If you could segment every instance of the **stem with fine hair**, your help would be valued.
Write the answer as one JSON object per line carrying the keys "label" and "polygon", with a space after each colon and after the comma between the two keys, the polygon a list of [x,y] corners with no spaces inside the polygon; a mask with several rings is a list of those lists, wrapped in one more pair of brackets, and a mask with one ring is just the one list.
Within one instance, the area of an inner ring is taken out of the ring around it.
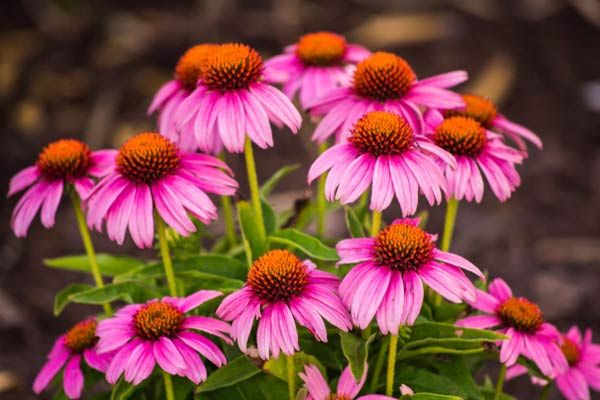
{"label": "stem with fine hair", "polygon": [[[223,213],[225,229],[225,233],[227,241],[229,248],[233,247],[237,241],[234,221],[231,200],[229,196],[223,195],[221,198],[221,204]],[[219,158],[225,162],[225,152],[222,152]]]}
{"label": "stem with fine hair", "polygon": [[163,265],[169,289],[170,295],[177,298],[177,290],[174,271],[172,262],[166,237],[166,226],[160,215],[156,211],[155,218],[157,227],[159,242],[160,251],[163,262]]}
{"label": "stem with fine hair", "polygon": [[372,217],[371,232],[371,236],[376,236],[378,233],[381,227],[382,217],[382,213],[381,211],[373,210]]}
{"label": "stem with fine hair", "polygon": [[[86,223],[85,217],[81,208],[81,202],[76,192],[71,188],[69,188],[69,192],[76,217],[80,233],[86,252],[89,262],[91,275],[93,276],[95,283],[98,288],[103,288],[104,284],[97,260],[95,250],[93,245],[88,227]],[[112,309],[109,303],[103,303],[104,313],[108,316],[112,315]]]}
{"label": "stem with fine hair", "polygon": [[162,371],[163,379],[164,383],[165,393],[166,400],[175,400],[175,398],[172,379],[170,374],[164,371]]}
{"label": "stem with fine hair", "polygon": [[[317,222],[317,236],[322,237],[324,236],[325,228],[326,212],[326,208],[325,187],[327,175],[325,173],[320,176],[318,183],[318,187],[315,204],[316,208]],[[328,146],[326,141],[319,144],[318,149],[319,155],[326,151]]]}
{"label": "stem with fine hair", "polygon": [[294,355],[286,355],[287,379],[288,377],[289,400],[295,400],[296,396],[296,390],[295,383],[296,379],[295,370]]}
{"label": "stem with fine hair", "polygon": [[[457,199],[451,198],[447,202],[446,213],[445,218],[443,235],[441,245],[439,249],[445,252],[449,251],[451,245],[459,203]],[[436,294],[434,300],[434,305],[438,306],[442,304],[442,297],[438,294]]]}
{"label": "stem with fine hair", "polygon": [[494,395],[493,400],[499,400],[503,391],[503,387],[507,369],[506,364],[502,363],[500,371],[498,377]]}
{"label": "stem with fine hair", "polygon": [[247,173],[248,177],[248,182],[251,194],[251,201],[257,221],[260,236],[264,238],[266,237],[266,233],[262,209],[260,193],[256,169],[256,165],[252,145],[250,138],[246,137],[244,149]]}
{"label": "stem with fine hair", "polygon": [[388,356],[387,374],[386,379],[386,396],[392,396],[393,392],[394,380],[396,359],[397,353],[398,335],[390,335],[389,351]]}

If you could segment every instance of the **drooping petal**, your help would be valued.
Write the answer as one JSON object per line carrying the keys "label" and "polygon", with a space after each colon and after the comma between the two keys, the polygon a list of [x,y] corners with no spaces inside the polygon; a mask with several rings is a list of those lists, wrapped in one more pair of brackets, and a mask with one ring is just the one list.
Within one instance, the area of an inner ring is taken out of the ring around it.
{"label": "drooping petal", "polygon": [[84,384],[84,378],[83,373],[81,369],[81,355],[74,355],[65,366],[64,374],[63,379],[63,386],[65,394],[69,399],[80,399]]}
{"label": "drooping petal", "polygon": [[32,184],[40,177],[40,173],[38,167],[35,165],[26,168],[20,171],[10,179],[8,196],[12,196],[12,195],[21,191]]}

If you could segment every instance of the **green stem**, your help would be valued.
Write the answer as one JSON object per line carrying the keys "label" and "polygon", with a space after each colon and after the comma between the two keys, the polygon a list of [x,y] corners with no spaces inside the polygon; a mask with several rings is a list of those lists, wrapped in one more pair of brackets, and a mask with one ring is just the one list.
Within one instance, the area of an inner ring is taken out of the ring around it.
{"label": "green stem", "polygon": [[[319,179],[318,184],[318,189],[316,197],[316,201],[317,229],[317,236],[323,238],[325,231],[326,209],[325,187],[327,174],[322,174]],[[328,149],[328,145],[326,141],[319,144],[318,150],[319,154],[321,154]]]}
{"label": "green stem", "polygon": [[540,400],[547,400],[550,392],[551,386],[552,388],[552,383],[549,383],[545,385],[542,391],[540,396]]}
{"label": "green stem", "polygon": [[221,196],[221,201],[224,219],[225,227],[225,232],[229,248],[231,248],[235,245],[237,240],[236,235],[231,200],[229,196]]}
{"label": "green stem", "polygon": [[155,215],[159,240],[159,245],[165,273],[169,289],[170,295],[177,298],[177,288],[176,284],[174,271],[172,262],[166,237],[166,228],[165,224],[160,215],[157,212]]}
{"label": "green stem", "polygon": [[455,224],[458,208],[458,200],[452,198],[448,200],[447,204],[443,236],[441,246],[441,251],[449,251],[451,245]]}
{"label": "green stem", "polygon": [[398,335],[390,335],[390,340],[388,358],[387,372],[386,383],[386,396],[392,396],[394,387],[394,379],[395,369],[397,350],[398,339]]}
{"label": "green stem", "polygon": [[[81,203],[77,193],[71,189],[69,191],[76,217],[80,233],[87,255],[90,265],[90,272],[98,288],[103,288],[104,284],[100,270],[97,261],[95,250],[93,245],[88,227],[86,223],[85,217],[81,208]],[[113,312],[109,303],[103,304],[104,311],[107,316],[111,316]]]}
{"label": "green stem", "polygon": [[380,211],[374,210],[372,214],[371,235],[372,236],[376,236],[378,233],[381,227],[382,218],[382,214]]}
{"label": "green stem", "polygon": [[289,400],[295,400],[296,396],[296,387],[295,383],[296,379],[295,370],[294,356],[286,355],[287,376],[288,380]]}
{"label": "green stem", "polygon": [[[458,208],[459,203],[457,199],[450,198],[447,203],[446,212],[443,235],[440,250],[447,252],[450,249],[453,235]],[[442,297],[436,293],[434,299],[434,305],[439,307],[442,303]]]}
{"label": "green stem", "polygon": [[172,379],[170,374],[164,371],[162,371],[164,383],[166,400],[175,400],[175,398]]}
{"label": "green stem", "polygon": [[372,376],[371,381],[369,388],[369,393],[376,393],[379,383],[379,378],[381,375],[389,343],[387,340],[383,340],[380,347],[375,363],[374,371]]}
{"label": "green stem", "polygon": [[266,233],[262,208],[259,187],[253,150],[251,141],[247,136],[244,149],[246,165],[252,205],[257,219],[257,223],[259,231],[259,235],[264,238],[266,238]]}
{"label": "green stem", "polygon": [[503,391],[503,387],[506,374],[507,368],[505,364],[501,364],[501,367],[497,381],[495,392],[493,399],[494,400],[499,400]]}

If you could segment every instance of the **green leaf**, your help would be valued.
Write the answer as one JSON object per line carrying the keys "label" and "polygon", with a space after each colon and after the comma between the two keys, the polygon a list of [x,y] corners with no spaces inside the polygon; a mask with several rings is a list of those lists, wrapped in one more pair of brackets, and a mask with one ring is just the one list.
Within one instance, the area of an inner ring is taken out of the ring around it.
{"label": "green leaf", "polygon": [[84,284],[72,284],[57,293],[54,300],[54,305],[53,307],[54,315],[57,316],[61,313],[68,303],[70,302],[69,297],[70,296],[76,293],[83,292],[93,289],[94,287],[90,285]]}
{"label": "green leaf", "polygon": [[449,324],[434,322],[425,322],[416,324],[412,328],[411,335],[404,346],[404,350],[425,346],[434,346],[458,349],[467,349],[481,346],[483,342],[494,343],[506,339],[506,336],[492,331],[459,327]]}
{"label": "green leaf", "polygon": [[262,196],[267,197],[273,190],[282,179],[286,176],[300,167],[300,163],[291,165],[284,166],[275,172],[261,187],[260,191]]}
{"label": "green leaf", "polygon": [[399,399],[416,400],[462,400],[463,398],[461,397],[449,395],[445,395],[429,393],[416,393],[416,394],[409,396],[403,396]]}
{"label": "green leaf", "polygon": [[197,388],[196,393],[202,393],[209,392],[226,387],[231,386],[243,381],[247,380],[261,372],[261,370],[257,367],[245,356],[240,356],[214,372],[208,376],[208,379]]}
{"label": "green leaf", "polygon": [[309,235],[294,229],[290,228],[275,232],[270,238],[271,242],[287,245],[301,251],[310,257],[315,259],[327,261],[337,261],[339,258],[335,249],[325,245],[315,237]]}
{"label": "green leaf", "polygon": [[366,340],[349,332],[340,332],[341,340],[341,347],[344,355],[348,361],[353,375],[357,381],[361,380],[364,372],[364,368],[368,358],[368,351],[369,345],[374,339],[376,335],[372,335]]}
{"label": "green leaf", "polygon": [[451,357],[450,359],[437,362],[436,365],[439,369],[440,374],[450,379],[460,386],[462,390],[468,399],[474,399],[481,400],[483,399],[482,394],[479,390],[473,376],[472,372],[467,365],[464,357]]}
{"label": "green leaf", "polygon": [[142,302],[154,297],[158,297],[159,293],[151,289],[132,282],[125,282],[116,284],[109,284],[101,288],[92,288],[88,290],[70,294],[67,301],[84,304],[95,304],[95,305],[113,302],[119,299],[128,303]]}
{"label": "green leaf", "polygon": [[136,390],[136,386],[132,385],[133,384],[128,383],[121,377],[115,386],[114,386],[110,396],[110,400],[125,400],[129,398]]}
{"label": "green leaf", "polygon": [[265,226],[265,230],[267,235],[268,236],[274,232],[277,228],[277,216],[274,210],[268,202],[263,198],[261,198],[261,204]]}
{"label": "green leaf", "polygon": [[[264,370],[281,379],[287,382],[288,381],[287,368],[287,361],[285,356],[281,356],[276,359],[269,359],[263,366]],[[326,371],[317,358],[311,355],[309,355],[303,352],[296,352],[293,357],[295,369],[296,373],[303,371],[306,364],[312,364],[319,368],[322,374],[326,377]]]}
{"label": "green leaf", "polygon": [[266,252],[266,239],[262,234],[262,232],[259,228],[255,213],[250,204],[246,201],[239,201],[237,205],[238,213],[238,219],[240,223],[243,239],[248,245],[251,251],[252,256],[249,262],[251,262],[262,255]]}
{"label": "green leaf", "polygon": [[[105,276],[113,276],[121,274],[143,265],[143,261],[128,256],[114,255],[102,253],[97,253],[96,257],[100,271]],[[49,259],[44,259],[44,264],[51,268],[90,273],[90,265],[87,255],[73,255]]]}
{"label": "green leaf", "polygon": [[347,206],[345,208],[345,219],[348,230],[351,236],[354,238],[367,237],[363,226],[355,212],[351,207]]}
{"label": "green leaf", "polygon": [[[229,256],[214,254],[208,255],[200,255],[192,256],[181,259],[173,259],[173,266],[176,276],[190,272],[204,273],[208,276],[215,276],[211,279],[221,279],[226,278],[244,281],[246,278],[247,269],[243,262]],[[164,276],[164,268],[162,263],[158,262],[138,268],[125,274],[115,277],[114,282],[117,283],[137,280],[156,279]]]}
{"label": "green leaf", "polygon": [[251,400],[280,400],[288,398],[288,391],[286,382],[272,375],[261,372],[248,379],[231,386],[224,387],[218,390],[200,393],[197,397],[198,400],[221,400],[228,399]]}
{"label": "green leaf", "polygon": [[[463,396],[464,394],[459,386],[450,379],[439,374],[422,368],[418,368],[411,365],[397,365],[394,379],[395,387],[404,384],[411,388],[415,393],[422,392],[426,393],[459,396]],[[414,397],[408,397],[412,400]]]}
{"label": "green leaf", "polygon": [[[495,396],[495,388],[491,387],[480,387],[479,389],[483,395],[485,400],[493,400]],[[517,400],[516,398],[510,395],[505,393],[501,393],[499,399],[500,400]]]}

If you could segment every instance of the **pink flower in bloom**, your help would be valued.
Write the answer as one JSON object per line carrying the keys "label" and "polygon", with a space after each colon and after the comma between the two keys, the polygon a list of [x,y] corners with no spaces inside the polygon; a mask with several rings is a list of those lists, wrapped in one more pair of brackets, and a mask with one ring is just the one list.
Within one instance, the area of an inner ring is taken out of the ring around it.
{"label": "pink flower in bloom", "polygon": [[204,223],[208,223],[217,218],[217,209],[206,193],[213,193],[223,195],[231,195],[236,192],[237,182],[230,176],[231,172],[225,163],[212,156],[181,152],[176,145],[157,133],[142,133],[133,137],[123,144],[116,158],[116,167],[113,172],[100,181],[87,198],[87,224],[101,230],[104,219],[109,237],[121,244],[128,228],[134,242],[141,248],[152,246],[154,235],[154,207],[165,222],[179,233],[186,236],[197,229],[188,216],[188,212]]}
{"label": "pink flower in bloom", "polygon": [[272,250],[256,260],[249,271],[247,281],[242,289],[226,297],[218,308],[216,313],[220,318],[232,322],[231,337],[236,341],[243,352],[247,352],[247,343],[255,319],[259,321],[256,341],[260,358],[267,359],[272,355],[277,358],[281,352],[289,356],[299,349],[296,322],[305,327],[320,341],[327,342],[327,333],[323,318],[344,332],[352,327],[348,314],[337,293],[339,279],[332,274],[318,270],[314,264],[308,260],[302,261],[288,250]]}
{"label": "pink flower in bloom", "polygon": [[530,130],[523,126],[510,121],[504,116],[498,112],[494,103],[484,97],[472,94],[463,94],[462,97],[466,105],[463,109],[450,110],[446,112],[447,116],[458,115],[472,118],[479,122],[485,128],[492,131],[503,134],[509,138],[518,145],[520,150],[526,150],[526,145],[524,139],[532,143],[539,148],[543,148],[543,144],[540,138]]}
{"label": "pink flower in bloom", "polygon": [[202,290],[184,298],[165,297],[160,300],[153,300],[143,304],[128,305],[119,310],[114,317],[99,322],[97,332],[99,338],[98,349],[99,353],[111,352],[115,354],[106,372],[106,380],[113,385],[123,373],[125,381],[137,385],[151,374],[156,364],[168,374],[186,377],[196,384],[207,379],[207,370],[198,353],[218,367],[225,365],[227,361],[221,349],[210,340],[194,331],[202,331],[216,336],[231,344],[231,340],[225,335],[229,333],[230,325],[215,318],[200,316],[186,316],[185,313],[222,294],[216,291]]}
{"label": "pink flower in bloom", "polygon": [[317,32],[303,35],[296,44],[286,47],[284,54],[273,57],[265,62],[265,80],[274,83],[284,83],[283,90],[288,97],[292,98],[300,91],[300,103],[304,108],[348,80],[348,73],[344,66],[358,63],[370,55],[369,51],[360,45],[348,44],[343,36],[329,32]]}
{"label": "pink flower in bloom", "polygon": [[16,237],[25,237],[34,217],[41,207],[41,221],[44,227],[49,228],[54,225],[56,213],[63,193],[65,184],[72,184],[80,197],[85,199],[94,185],[92,177],[99,178],[111,172],[114,167],[114,162],[116,151],[110,150],[91,151],[85,143],[74,139],[64,139],[48,144],[39,155],[36,164],[22,170],[10,180],[8,196],[13,195],[29,187],[17,204],[12,214],[11,225]]}
{"label": "pink flower in bloom", "polygon": [[[184,151],[196,151],[197,145],[194,135],[193,124],[190,123],[181,129],[177,128],[174,119],[175,112],[181,103],[193,92],[197,85],[201,67],[210,54],[218,48],[218,44],[201,44],[188,49],[179,60],[175,68],[174,74],[174,78],[161,86],[155,95],[148,110],[148,115],[159,111],[158,124],[158,129],[163,135],[176,144]],[[221,150],[218,145],[214,150],[215,155]]]}
{"label": "pink flower in bloom", "polygon": [[[305,383],[308,390],[308,394],[305,400],[330,400],[334,399],[347,400],[354,400],[363,386],[367,375],[367,369],[366,367],[361,381],[357,382],[352,373],[349,366],[344,369],[339,380],[336,393],[332,393],[326,380],[318,368],[311,364],[307,364],[303,372],[298,374]],[[357,398],[357,400],[393,400],[396,398],[382,395],[366,395]]]}
{"label": "pink flower in bloom", "polygon": [[440,109],[451,109],[465,106],[461,96],[448,90],[448,88],[463,82],[468,78],[465,71],[450,72],[425,79],[419,81],[410,65],[402,58],[394,54],[386,52],[376,52],[357,65],[350,83],[344,87],[335,89],[308,106],[312,115],[324,117],[313,134],[313,140],[322,142],[335,133],[339,142],[343,141],[358,118],[369,111],[378,110],[392,111],[403,116],[411,125],[416,132],[423,132],[423,118],[419,106]]}
{"label": "pink flower in bloom", "polygon": [[98,338],[96,334],[97,321],[92,318],[78,323],[63,335],[58,338],[48,356],[48,360],[36,377],[33,386],[33,390],[37,395],[42,392],[64,366],[63,386],[65,395],[70,399],[80,399],[84,384],[84,376],[81,367],[82,358],[91,367],[101,372],[105,373],[112,358],[112,353],[98,354],[97,345]]}
{"label": "pink flower in bloom", "polygon": [[423,299],[423,282],[450,302],[459,303],[464,299],[475,300],[475,288],[462,269],[472,272],[483,279],[481,271],[469,261],[455,254],[442,251],[435,247],[436,236],[428,233],[418,227],[419,219],[414,219],[399,219],[380,231],[376,237],[347,239],[339,242],[336,248],[341,259],[338,264],[358,264],[348,272],[340,285],[339,290],[343,301],[350,310],[354,324],[362,329],[366,328],[375,316],[382,333],[397,335],[400,325],[412,325],[420,313]]}
{"label": "pink flower in bloom", "polygon": [[[566,371],[560,374],[555,378],[559,390],[567,400],[591,400],[590,388],[600,392],[600,346],[592,343],[592,331],[587,329],[583,338],[580,331],[577,327],[573,327],[561,338],[560,347],[569,365]],[[510,374],[510,378],[525,374],[529,371],[522,365],[516,365],[509,369]],[[548,382],[536,377],[532,377],[532,383],[546,385]],[[506,377],[509,378],[509,372]]]}
{"label": "pink flower in bloom", "polygon": [[522,297],[513,297],[512,292],[504,280],[497,278],[490,283],[487,293],[478,289],[476,299],[466,301],[473,307],[488,314],[467,317],[456,322],[458,326],[472,327],[480,329],[495,328],[509,338],[501,343],[500,361],[510,367],[515,364],[520,355],[535,362],[545,376],[553,377],[564,372],[569,365],[556,342],[560,339],[560,335],[554,326],[544,321],[543,315],[538,305]]}
{"label": "pink flower in bloom", "polygon": [[484,187],[482,172],[486,178],[493,192],[499,200],[506,201],[521,183],[520,177],[514,165],[523,162],[524,153],[507,146],[503,142],[500,136],[488,130],[473,118],[460,116],[450,116],[445,118],[439,111],[429,110],[425,115],[426,133],[436,145],[444,149],[454,156],[456,160],[456,168],[445,167],[445,175],[447,182],[447,191],[449,196],[458,200],[464,199],[479,202],[483,199]]}
{"label": "pink flower in bloom", "polygon": [[343,204],[352,203],[372,186],[370,208],[381,211],[387,208],[395,196],[401,207],[403,216],[413,215],[417,210],[419,191],[423,192],[430,205],[440,203],[446,183],[441,165],[447,165],[449,169],[455,166],[455,160],[451,155],[431,142],[428,138],[415,134],[410,125],[399,115],[385,111],[371,111],[357,121],[352,130],[347,142],[335,145],[320,155],[310,168],[308,175],[309,183],[328,170],[325,191],[328,201],[338,200]]}
{"label": "pink flower in bloom", "polygon": [[261,56],[251,47],[240,44],[222,44],[202,63],[196,89],[179,105],[174,116],[177,129],[193,129],[197,144],[202,151],[213,153],[219,149],[222,143],[228,152],[243,152],[246,135],[257,145],[262,148],[273,147],[273,140],[270,121],[279,126],[286,125],[296,134],[302,122],[299,113],[288,98],[279,90],[263,82],[263,62]]}

